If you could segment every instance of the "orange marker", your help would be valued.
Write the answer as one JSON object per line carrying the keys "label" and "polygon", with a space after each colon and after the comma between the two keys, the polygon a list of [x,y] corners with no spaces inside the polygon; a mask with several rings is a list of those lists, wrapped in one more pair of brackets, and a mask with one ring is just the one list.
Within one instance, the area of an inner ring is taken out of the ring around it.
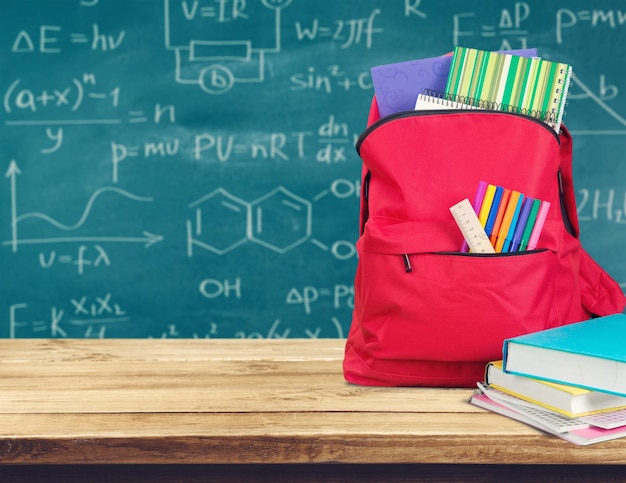
{"label": "orange marker", "polygon": [[498,253],[502,252],[503,247],[513,219],[519,200],[524,195],[514,189],[510,194],[509,200],[498,233],[495,248],[496,252]]}

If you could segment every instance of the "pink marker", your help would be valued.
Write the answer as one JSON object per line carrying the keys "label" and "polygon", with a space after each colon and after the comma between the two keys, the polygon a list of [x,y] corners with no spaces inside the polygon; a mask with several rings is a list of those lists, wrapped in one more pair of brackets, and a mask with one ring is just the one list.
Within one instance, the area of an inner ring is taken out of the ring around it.
{"label": "pink marker", "polygon": [[542,231],[543,227],[545,221],[551,204],[547,201],[542,201],[541,205],[538,212],[535,224],[531,233],[527,247],[527,250],[535,249]]}
{"label": "pink marker", "polygon": [[[474,200],[472,204],[474,210],[478,215],[488,184],[488,183],[484,181],[479,181],[478,189],[477,189]],[[466,252],[470,249],[467,243],[464,239],[460,252]]]}

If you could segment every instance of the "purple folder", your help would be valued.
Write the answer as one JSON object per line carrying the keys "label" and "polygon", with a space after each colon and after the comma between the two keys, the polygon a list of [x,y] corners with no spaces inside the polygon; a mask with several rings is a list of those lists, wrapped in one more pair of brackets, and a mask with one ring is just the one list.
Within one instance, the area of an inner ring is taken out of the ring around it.
{"label": "purple folder", "polygon": [[[451,54],[432,58],[427,58],[372,67],[371,72],[374,89],[378,107],[381,117],[397,112],[414,109],[417,96],[426,89],[443,92],[445,89],[452,59]],[[520,49],[522,50],[500,51],[504,53],[528,57],[537,57],[537,49]]]}

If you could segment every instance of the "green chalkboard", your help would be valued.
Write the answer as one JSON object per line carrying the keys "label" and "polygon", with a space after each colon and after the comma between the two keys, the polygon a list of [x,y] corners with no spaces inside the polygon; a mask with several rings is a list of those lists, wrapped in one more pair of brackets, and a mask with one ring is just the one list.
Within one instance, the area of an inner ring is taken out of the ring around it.
{"label": "green chalkboard", "polygon": [[3,174],[0,191],[0,337],[345,337],[351,319],[361,164],[353,145],[363,129],[373,92],[370,67],[447,53],[457,44],[491,50],[536,47],[542,57],[573,64],[575,75],[564,121],[574,136],[575,179],[583,243],[590,253],[623,285],[626,281],[624,246],[626,229],[626,11],[619,1],[316,0],[5,0],[0,18],[0,164]]}

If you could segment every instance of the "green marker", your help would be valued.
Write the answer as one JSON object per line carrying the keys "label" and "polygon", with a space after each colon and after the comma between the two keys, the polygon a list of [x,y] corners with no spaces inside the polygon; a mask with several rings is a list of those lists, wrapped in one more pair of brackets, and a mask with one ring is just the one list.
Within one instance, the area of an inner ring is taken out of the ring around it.
{"label": "green marker", "polygon": [[532,231],[536,221],[539,209],[542,201],[538,199],[534,199],[531,207],[527,222],[525,226],[523,234],[520,242],[519,251],[523,251],[526,250]]}

